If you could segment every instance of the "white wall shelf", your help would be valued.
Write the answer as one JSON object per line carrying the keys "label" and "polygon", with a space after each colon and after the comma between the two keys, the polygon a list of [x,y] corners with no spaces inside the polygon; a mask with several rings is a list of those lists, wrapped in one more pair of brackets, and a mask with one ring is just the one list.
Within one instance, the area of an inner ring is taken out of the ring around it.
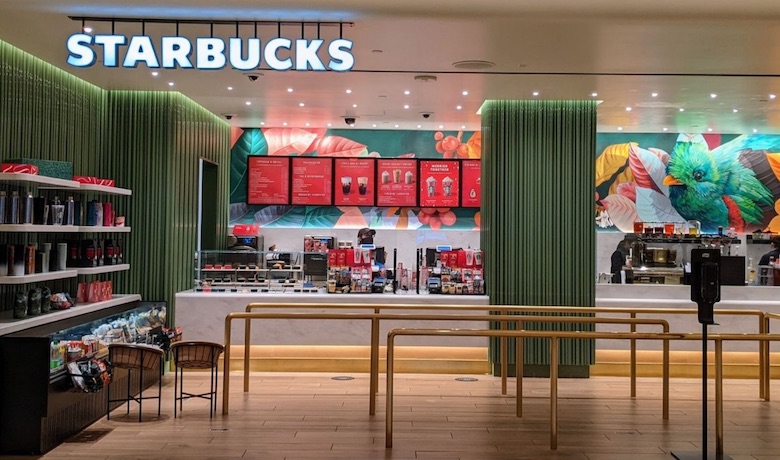
{"label": "white wall shelf", "polygon": [[141,300],[141,296],[136,294],[126,295],[115,294],[111,300],[86,304],[79,304],[69,309],[56,311],[19,320],[9,319],[0,319],[0,336],[47,324],[60,320],[67,319],[102,310],[116,306],[130,303]]}
{"label": "white wall shelf", "polygon": [[0,224],[0,232],[29,233],[75,233],[81,231],[80,227],[71,225],[46,225],[24,224]]}
{"label": "white wall shelf", "polygon": [[17,285],[29,283],[70,278],[76,277],[78,275],[78,271],[74,269],[66,270],[18,276],[0,276],[0,285]]}
{"label": "white wall shelf", "polygon": [[86,191],[97,192],[107,194],[130,196],[132,195],[132,190],[123,188],[113,187],[91,184],[87,184],[79,183],[79,187],[78,187],[80,191]]}
{"label": "white wall shelf", "polygon": [[116,272],[121,271],[126,271],[130,269],[130,264],[119,264],[117,265],[105,265],[97,267],[81,268],[77,268],[78,275],[90,275],[108,273]]}
{"label": "white wall shelf", "polygon": [[0,173],[0,182],[12,183],[17,185],[32,184],[71,189],[75,188],[79,188],[79,183],[75,181],[43,176],[34,174],[20,173]]}

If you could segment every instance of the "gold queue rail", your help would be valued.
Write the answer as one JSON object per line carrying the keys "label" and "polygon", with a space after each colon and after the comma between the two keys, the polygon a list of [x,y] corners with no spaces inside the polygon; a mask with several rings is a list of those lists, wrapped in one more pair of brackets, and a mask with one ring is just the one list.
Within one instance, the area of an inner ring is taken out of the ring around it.
{"label": "gold queue rail", "polygon": [[[669,332],[669,323],[663,319],[627,318],[608,318],[588,316],[554,316],[482,315],[389,314],[375,313],[343,313],[265,312],[261,313],[251,312],[235,312],[227,315],[225,321],[225,350],[223,380],[223,414],[229,414],[229,373],[231,352],[229,346],[232,342],[232,321],[244,319],[247,326],[245,335],[243,377],[244,383],[244,392],[249,392],[249,355],[251,331],[248,326],[252,320],[362,320],[371,321],[370,370],[369,414],[374,415],[376,411],[376,397],[379,385],[379,328],[381,320],[440,321],[495,321],[516,323],[516,330],[522,330],[526,322],[562,323],[573,324],[628,324],[633,330],[637,325],[648,326],[660,326],[663,332]],[[663,390],[662,413],[664,419],[668,419],[669,409],[669,379],[670,375],[669,354],[669,342],[663,342]],[[523,341],[516,341],[517,357],[523,357]],[[523,359],[516,359],[517,375],[523,375]],[[522,416],[522,398],[517,397],[517,417]],[[635,387],[635,371],[631,376],[633,387]],[[506,363],[506,353],[503,349],[502,358]],[[506,380],[506,372],[502,373],[502,382]],[[520,383],[518,390],[520,395],[523,387]]]}
{"label": "gold queue rail", "polygon": [[[563,314],[625,314],[634,319],[639,315],[698,315],[698,309],[694,308],[679,309],[675,308],[597,307],[487,305],[470,305],[386,304],[362,305],[308,303],[250,303],[244,311],[249,312],[257,310],[297,308],[302,309],[335,310],[368,310],[378,314],[383,311],[418,310],[464,312],[472,311],[495,312],[501,315],[548,314],[552,315]],[[759,341],[759,398],[770,401],[770,366],[769,343]],[[758,328],[757,333],[769,333],[769,317],[774,314],[754,309],[716,309],[716,317],[731,316],[756,316]],[[508,361],[507,356],[507,338],[501,338],[499,346],[500,360],[501,390],[503,396],[507,394]],[[636,397],[637,349],[636,340],[630,340],[630,354],[629,365],[631,397]],[[249,350],[250,343],[251,321],[245,321],[245,350]],[[244,379],[244,392],[249,391],[249,376],[245,370]],[[249,353],[244,351],[244,370],[249,368]],[[500,326],[502,330],[507,329],[507,322],[503,321]],[[487,321],[495,321],[494,315],[487,315]],[[631,332],[636,332],[636,327],[631,325]],[[378,391],[378,387],[372,387],[374,391]]]}
{"label": "gold queue rail", "polygon": [[[558,345],[560,339],[615,339],[638,340],[661,340],[665,342],[672,340],[702,340],[702,334],[675,333],[619,332],[538,331],[521,331],[461,329],[449,329],[402,328],[390,330],[387,341],[386,418],[386,448],[391,448],[393,443],[393,375],[395,339],[399,336],[444,336],[493,337],[522,338],[545,338],[550,340],[550,448],[555,451],[558,445],[557,414]],[[722,347],[723,341],[757,341],[762,344],[780,340],[780,334],[746,334],[714,334],[708,336],[708,340],[715,342],[716,454],[723,456],[724,451],[723,428],[723,370]]]}

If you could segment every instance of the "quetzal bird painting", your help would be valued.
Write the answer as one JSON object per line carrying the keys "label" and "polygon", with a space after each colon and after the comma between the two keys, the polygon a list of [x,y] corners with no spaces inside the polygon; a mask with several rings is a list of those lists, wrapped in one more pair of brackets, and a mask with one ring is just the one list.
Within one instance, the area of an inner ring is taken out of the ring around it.
{"label": "quetzal bird painting", "polygon": [[680,134],[669,151],[652,147],[642,148],[637,141],[608,145],[596,160],[596,224],[603,228],[614,227],[623,232],[632,232],[634,222],[673,222],[700,221],[703,233],[715,233],[719,227],[742,233],[758,230],[780,232],[780,135],[741,135],[721,144],[719,136],[708,143],[701,134]]}
{"label": "quetzal bird painting", "polygon": [[780,136],[765,136],[741,136],[713,150],[709,150],[707,143],[695,142],[678,142],[671,153],[666,170],[667,174],[663,183],[669,187],[669,197],[672,205],[683,218],[701,221],[702,228],[735,228],[737,232],[744,232],[746,224],[761,225],[765,209],[774,203],[772,193],[756,176],[755,172],[739,160],[742,152],[759,150],[768,151],[780,151]]}

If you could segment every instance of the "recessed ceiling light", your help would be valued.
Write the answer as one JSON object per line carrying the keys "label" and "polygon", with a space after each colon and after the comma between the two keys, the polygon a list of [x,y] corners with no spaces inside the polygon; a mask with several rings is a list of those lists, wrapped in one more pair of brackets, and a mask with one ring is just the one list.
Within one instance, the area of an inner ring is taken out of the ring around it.
{"label": "recessed ceiling light", "polygon": [[458,61],[453,63],[452,66],[458,69],[475,70],[482,70],[492,68],[496,64],[490,61],[480,60],[466,60],[464,61]]}
{"label": "recessed ceiling light", "polygon": [[591,97],[597,97],[598,95],[598,93],[596,92],[592,92],[591,95]]}
{"label": "recessed ceiling light", "polygon": [[352,90],[351,89],[347,89],[345,90],[346,94],[351,94],[352,92]]}
{"label": "recessed ceiling light", "polygon": [[291,93],[295,90],[291,87],[288,87],[287,90],[288,93]]}
{"label": "recessed ceiling light", "polygon": [[160,72],[155,71],[151,72],[151,75],[155,77],[156,77],[160,74],[158,73]]}
{"label": "recessed ceiling light", "polygon": [[375,128],[378,126],[376,124],[372,124],[372,127]]}
{"label": "recessed ceiling light", "polygon": [[708,128],[707,130],[708,132],[712,132],[713,130],[713,128]]}
{"label": "recessed ceiling light", "polygon": [[88,34],[92,32],[94,30],[90,27],[84,27],[83,30],[83,32]]}
{"label": "recessed ceiling light", "polygon": [[232,92],[233,88],[232,86],[228,86],[227,88],[230,92],[231,90]]}
{"label": "recessed ceiling light", "polygon": [[771,99],[775,99],[776,97],[776,95],[774,94],[769,94],[769,98]]}
{"label": "recessed ceiling light", "polygon": [[465,125],[461,125],[461,129],[466,129],[466,126]]}
{"label": "recessed ceiling light", "polygon": [[251,101],[247,101],[244,103],[248,106],[252,105],[251,104]]}
{"label": "recessed ceiling light", "polygon": [[732,110],[734,114],[735,113],[738,113],[739,111],[739,109],[736,109],[736,108]]}
{"label": "recessed ceiling light", "polygon": [[332,127],[332,123],[327,123],[327,127]]}
{"label": "recessed ceiling light", "polygon": [[283,122],[283,126],[287,126],[289,124],[287,122]]}
{"label": "recessed ceiling light", "polygon": [[463,92],[462,90],[462,95],[465,96],[466,96],[470,93],[466,90],[464,90]]}
{"label": "recessed ceiling light", "polygon": [[174,86],[174,82],[168,82],[168,85],[172,87]]}
{"label": "recessed ceiling light", "polygon": [[683,112],[686,110],[683,108],[679,108],[679,112]]}
{"label": "recessed ceiling light", "polygon": [[651,92],[651,97],[656,98],[654,97],[658,97],[659,93],[655,92],[653,92],[652,94]]}
{"label": "recessed ceiling light", "polygon": [[305,125],[307,127],[311,126],[310,125],[310,123],[306,122]]}
{"label": "recessed ceiling light", "polygon": [[409,109],[410,107],[408,104],[403,106],[404,108],[405,109]]}
{"label": "recessed ceiling light", "polygon": [[300,102],[299,105],[299,107],[304,107],[305,105],[305,103],[304,102]]}
{"label": "recessed ceiling light", "polygon": [[439,125],[439,129],[443,129],[444,128],[443,125]]}
{"label": "recessed ceiling light", "polygon": [[266,125],[265,124],[265,122],[261,121],[260,124],[262,126]]}
{"label": "recessed ceiling light", "polygon": [[395,126],[395,128],[399,128],[399,125],[397,124],[393,126]]}
{"label": "recessed ceiling light", "polygon": [[370,52],[379,54],[383,53],[383,50],[379,49],[374,49]]}
{"label": "recessed ceiling light", "polygon": [[537,91],[535,91],[531,94],[534,96],[539,96],[540,93]]}
{"label": "recessed ceiling light", "polygon": [[461,105],[457,105],[456,108],[457,110],[461,110],[462,108],[462,106]]}
{"label": "recessed ceiling light", "polygon": [[715,98],[717,98],[717,94],[716,93],[712,93],[711,92],[710,97],[714,99]]}
{"label": "recessed ceiling light", "polygon": [[405,90],[404,93],[406,95],[410,95],[410,91],[409,90]]}
{"label": "recessed ceiling light", "polygon": [[354,108],[357,108],[357,104],[352,104],[353,109]]}
{"label": "recessed ceiling light", "polygon": [[664,132],[668,131],[668,129],[669,128],[665,127],[663,129]]}
{"label": "recessed ceiling light", "polygon": [[618,127],[617,129],[618,131],[622,131],[623,129],[623,127]]}
{"label": "recessed ceiling light", "polygon": [[632,111],[632,107],[629,106],[624,109],[628,112]]}
{"label": "recessed ceiling light", "polygon": [[752,131],[754,132],[752,133],[757,133],[758,131],[759,130],[754,128]]}

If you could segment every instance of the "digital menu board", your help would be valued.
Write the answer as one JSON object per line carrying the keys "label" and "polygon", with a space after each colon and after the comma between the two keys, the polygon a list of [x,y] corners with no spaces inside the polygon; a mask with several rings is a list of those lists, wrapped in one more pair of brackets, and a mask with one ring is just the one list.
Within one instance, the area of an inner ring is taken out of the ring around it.
{"label": "digital menu board", "polygon": [[291,204],[304,206],[311,205],[332,205],[332,189],[333,161],[329,158],[305,157],[294,157],[292,160],[292,175]]}
{"label": "digital menu board", "polygon": [[373,206],[375,202],[375,174],[376,161],[372,159],[358,158],[337,158],[335,161],[335,178],[336,184],[334,198],[334,204],[337,206]]}
{"label": "digital menu board", "polygon": [[254,156],[249,156],[247,161],[248,177],[247,203],[251,205],[289,205],[289,183],[290,159],[282,157]]}
{"label": "digital menu board", "polygon": [[481,206],[481,160],[463,160],[461,164],[461,176],[462,180],[461,189],[461,207],[468,208],[472,207],[477,208]]}
{"label": "digital menu board", "polygon": [[376,178],[377,198],[376,202],[377,206],[394,207],[417,207],[417,162],[413,159],[378,159],[376,166]]}
{"label": "digital menu board", "polygon": [[450,208],[459,206],[460,190],[460,161],[454,160],[421,160],[419,171],[419,189],[420,193],[419,206],[425,208]]}

